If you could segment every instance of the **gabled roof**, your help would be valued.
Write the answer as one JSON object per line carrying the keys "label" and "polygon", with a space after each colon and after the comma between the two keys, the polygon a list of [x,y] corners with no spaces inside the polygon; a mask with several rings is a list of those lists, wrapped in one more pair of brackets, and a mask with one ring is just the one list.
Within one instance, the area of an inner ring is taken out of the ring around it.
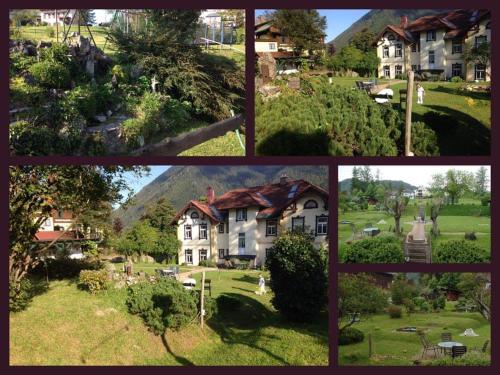
{"label": "gabled roof", "polygon": [[306,193],[311,192],[315,192],[325,199],[328,199],[328,192],[325,190],[304,180],[294,180],[288,179],[282,183],[270,184],[248,188],[233,189],[215,198],[211,205],[194,200],[190,201],[186,206],[178,212],[172,222],[177,223],[181,216],[189,209],[193,207],[196,208],[208,216],[212,222],[224,222],[227,218],[227,211],[231,209],[253,207],[259,207],[257,219],[276,218],[289,206]]}

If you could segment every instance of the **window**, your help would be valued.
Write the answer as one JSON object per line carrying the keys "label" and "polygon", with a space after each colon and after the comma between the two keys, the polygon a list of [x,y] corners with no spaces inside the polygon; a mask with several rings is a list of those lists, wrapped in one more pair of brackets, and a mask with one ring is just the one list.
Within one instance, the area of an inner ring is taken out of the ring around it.
{"label": "window", "polygon": [[300,216],[292,218],[292,231],[299,231],[303,232],[305,228],[304,219],[304,217],[301,217]]}
{"label": "window", "polygon": [[199,227],[199,239],[207,239],[207,224],[205,223],[201,223]]}
{"label": "window", "polygon": [[476,48],[480,46],[482,44],[486,43],[487,41],[487,36],[479,36],[475,38],[475,46]]}
{"label": "window", "polygon": [[229,233],[229,222],[227,222],[226,225],[226,233]]}
{"label": "window", "polygon": [[389,48],[388,46],[384,46],[383,49],[383,58],[388,58],[389,56]]}
{"label": "window", "polygon": [[396,44],[395,49],[395,57],[402,57],[402,45],[400,44]]}
{"label": "window", "polygon": [[389,78],[390,76],[390,66],[387,65],[383,67],[384,75],[384,77]]}
{"label": "window", "polygon": [[486,69],[485,65],[480,64],[476,64],[478,65],[475,65],[475,80],[485,80],[486,78]]}
{"label": "window", "polygon": [[275,220],[267,220],[266,223],[266,236],[276,236],[277,234],[277,221]]}
{"label": "window", "polygon": [[207,254],[207,250],[205,249],[200,249],[199,252],[199,261],[206,261],[208,259]]}
{"label": "window", "polygon": [[395,38],[393,34],[389,34],[387,38],[389,40],[394,40]]}
{"label": "window", "polygon": [[194,211],[195,212],[192,212],[190,217],[192,218],[190,219],[198,219],[199,217],[199,216],[198,212]]}
{"label": "window", "polygon": [[462,64],[458,63],[454,64],[452,64],[452,77],[458,76],[459,77],[463,76],[462,75]]}
{"label": "window", "polygon": [[452,43],[452,54],[461,54],[462,52],[462,44],[461,40],[453,40]]}
{"label": "window", "polygon": [[269,43],[269,50],[276,50],[276,43]]}
{"label": "window", "polygon": [[192,229],[191,225],[185,225],[184,228],[184,239],[192,239]]}
{"label": "window", "polygon": [[402,71],[402,65],[396,65],[395,68],[395,72],[396,76],[400,75],[401,76],[403,72]]}
{"label": "window", "polygon": [[241,208],[236,210],[236,221],[246,221],[247,219],[247,209],[245,208]]}
{"label": "window", "polygon": [[411,67],[412,71],[416,72],[417,70],[417,65],[411,65]]}
{"label": "window", "polygon": [[419,43],[415,43],[411,45],[411,52],[419,52]]}
{"label": "window", "polygon": [[427,36],[426,41],[435,41],[436,39],[436,31],[434,30],[431,30],[427,31]]}
{"label": "window", "polygon": [[271,252],[271,248],[266,248],[265,251],[265,255],[267,259],[268,257]]}
{"label": "window", "polygon": [[52,220],[51,218],[47,218],[44,222],[43,226],[51,226],[52,224]]}
{"label": "window", "polygon": [[316,235],[318,236],[323,235],[327,235],[328,233],[328,216],[317,216],[316,219]]}
{"label": "window", "polygon": [[219,249],[218,251],[218,255],[219,259],[224,259],[225,253],[225,249]]}
{"label": "window", "polygon": [[435,62],[435,54],[433,50],[431,50],[430,52],[429,50],[429,54],[428,56],[429,60],[429,64],[434,64]]}
{"label": "window", "polygon": [[224,233],[224,223],[220,223],[219,225],[218,223],[218,233]]}
{"label": "window", "polygon": [[193,262],[193,254],[191,249],[186,249],[185,252],[185,263],[188,264],[192,264]]}
{"label": "window", "polygon": [[304,209],[313,209],[318,208],[318,203],[314,200],[309,200],[304,203]]}
{"label": "window", "polygon": [[238,238],[238,244],[239,254],[244,253],[244,251],[246,247],[245,233],[239,233]]}

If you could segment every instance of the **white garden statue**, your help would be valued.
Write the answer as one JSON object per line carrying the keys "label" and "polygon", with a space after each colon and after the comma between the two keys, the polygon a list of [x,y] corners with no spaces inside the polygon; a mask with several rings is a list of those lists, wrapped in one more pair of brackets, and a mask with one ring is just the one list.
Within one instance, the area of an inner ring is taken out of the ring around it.
{"label": "white garden statue", "polygon": [[472,328],[470,328],[466,329],[461,335],[460,333],[460,336],[475,337],[479,336],[480,335],[476,334]]}
{"label": "white garden statue", "polygon": [[255,292],[256,294],[261,295],[266,294],[265,284],[265,280],[261,273],[259,276],[259,290]]}

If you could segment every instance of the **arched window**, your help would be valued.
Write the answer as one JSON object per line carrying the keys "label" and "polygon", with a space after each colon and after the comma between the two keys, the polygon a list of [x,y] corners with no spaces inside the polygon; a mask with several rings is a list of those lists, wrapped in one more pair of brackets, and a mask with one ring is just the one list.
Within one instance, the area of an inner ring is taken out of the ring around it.
{"label": "arched window", "polygon": [[199,217],[199,216],[198,212],[194,211],[193,213],[192,211],[191,218],[194,219],[198,219]]}
{"label": "arched window", "polygon": [[304,205],[304,209],[313,209],[318,208],[318,203],[314,200],[307,200]]}

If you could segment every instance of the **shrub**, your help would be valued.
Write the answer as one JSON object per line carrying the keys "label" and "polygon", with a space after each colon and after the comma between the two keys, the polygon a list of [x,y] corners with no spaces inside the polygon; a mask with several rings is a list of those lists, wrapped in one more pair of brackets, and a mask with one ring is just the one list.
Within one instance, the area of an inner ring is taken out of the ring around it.
{"label": "shrub", "polygon": [[96,260],[76,259],[72,259],[64,257],[53,259],[47,259],[43,262],[39,263],[32,271],[31,273],[38,276],[47,277],[50,279],[70,279],[78,277],[82,270],[98,270],[102,269],[103,265],[100,261]]}
{"label": "shrub", "polygon": [[108,279],[108,275],[106,270],[81,270],[79,277],[79,285],[84,288],[88,290],[90,293],[94,294],[102,290],[106,289]]}
{"label": "shrub", "polygon": [[225,312],[233,312],[238,309],[241,308],[242,304],[241,300],[235,297],[226,295],[223,294],[218,297],[217,297],[216,301],[217,303],[218,311]]}
{"label": "shrub", "polygon": [[451,77],[450,82],[456,83],[460,83],[464,81],[463,80],[460,76],[453,76],[455,77]]}
{"label": "shrub", "polygon": [[29,69],[29,71],[33,76],[38,84],[43,87],[48,88],[54,88],[58,89],[67,88],[70,82],[70,72],[63,64],[55,62],[47,61],[41,61],[32,65]]}
{"label": "shrub", "polygon": [[416,306],[412,299],[408,298],[404,298],[406,299],[403,299],[403,306],[404,306],[407,313],[408,314],[415,312]]}
{"label": "shrub", "polygon": [[417,156],[438,156],[440,153],[437,136],[435,132],[423,122],[416,122],[412,124],[412,152]]}
{"label": "shrub", "polygon": [[426,299],[423,297],[417,297],[413,298],[413,303],[419,311],[423,312],[427,312],[430,311],[430,306]]}
{"label": "shrub", "polygon": [[213,261],[209,260],[203,260],[199,262],[199,265],[205,267],[217,267],[217,263]]}
{"label": "shrub", "polygon": [[487,251],[473,243],[465,240],[453,240],[455,241],[450,241],[439,243],[434,252],[434,262],[439,263],[486,263],[490,261],[490,255]]}
{"label": "shrub", "polygon": [[34,64],[37,61],[35,56],[26,56],[21,52],[14,52],[9,54],[9,68],[11,72],[10,76],[24,72],[28,70],[30,66]]}
{"label": "shrub", "polygon": [[17,121],[10,124],[9,129],[9,137],[11,150],[18,155],[28,155],[32,156],[45,155],[53,153],[54,147],[57,143],[58,138],[56,133],[52,130],[46,127],[41,127],[26,121]]}
{"label": "shrub", "polygon": [[184,289],[182,285],[175,280],[167,279],[162,279],[155,283],[142,282],[128,287],[127,305],[129,309],[130,313],[140,315],[146,325],[157,335],[163,334],[166,328],[178,330],[184,327],[193,321],[198,314],[197,299],[194,294]]}
{"label": "shrub", "polygon": [[456,312],[457,311],[464,312],[468,312],[477,311],[477,308],[475,303],[471,300],[467,298],[461,297],[457,300],[455,307]]}
{"label": "shrub", "polygon": [[349,245],[346,245],[343,249],[341,261],[345,263],[400,263],[404,262],[401,240],[394,236],[379,236],[377,237],[371,237],[356,241]]}
{"label": "shrub", "polygon": [[400,278],[396,278],[391,285],[390,289],[391,291],[391,299],[393,304],[398,305],[403,305],[406,299],[410,299],[414,297],[416,293],[415,287],[407,282],[407,280]]}
{"label": "shrub", "polygon": [[327,305],[327,294],[328,284],[327,267],[328,261],[326,256],[315,248],[311,239],[307,235],[300,233],[287,233],[275,240],[269,255],[266,260],[266,267],[270,272],[270,286],[274,294],[272,301],[273,306],[288,319],[298,321],[311,321]]}
{"label": "shrub", "polygon": [[464,238],[467,240],[469,240],[473,241],[477,240],[477,237],[474,231],[470,232],[465,232]]}
{"label": "shrub", "polygon": [[394,305],[390,305],[389,307],[388,305],[387,311],[390,317],[390,318],[394,319],[401,318],[402,316],[402,308],[398,306]]}
{"label": "shrub", "polygon": [[[204,298],[204,313],[205,311],[204,319],[208,321],[211,317],[216,315],[218,310],[218,305],[216,299],[213,298],[209,296],[205,295]],[[190,292],[193,296],[195,298],[197,307],[199,312],[201,312],[201,292],[198,290],[191,290]]]}
{"label": "shrub", "polygon": [[440,296],[432,300],[432,308],[435,310],[442,310],[445,308],[446,304],[446,299],[444,296]]}
{"label": "shrub", "polygon": [[364,333],[361,331],[355,328],[351,327],[346,327],[348,328],[345,328],[339,332],[339,337],[338,341],[339,345],[347,345],[362,342],[364,339]]}
{"label": "shrub", "polygon": [[13,312],[17,312],[26,309],[32,300],[35,295],[45,291],[48,289],[48,284],[44,281],[33,281],[27,278],[23,278],[20,282],[16,282],[12,280],[9,280],[9,311]]}

